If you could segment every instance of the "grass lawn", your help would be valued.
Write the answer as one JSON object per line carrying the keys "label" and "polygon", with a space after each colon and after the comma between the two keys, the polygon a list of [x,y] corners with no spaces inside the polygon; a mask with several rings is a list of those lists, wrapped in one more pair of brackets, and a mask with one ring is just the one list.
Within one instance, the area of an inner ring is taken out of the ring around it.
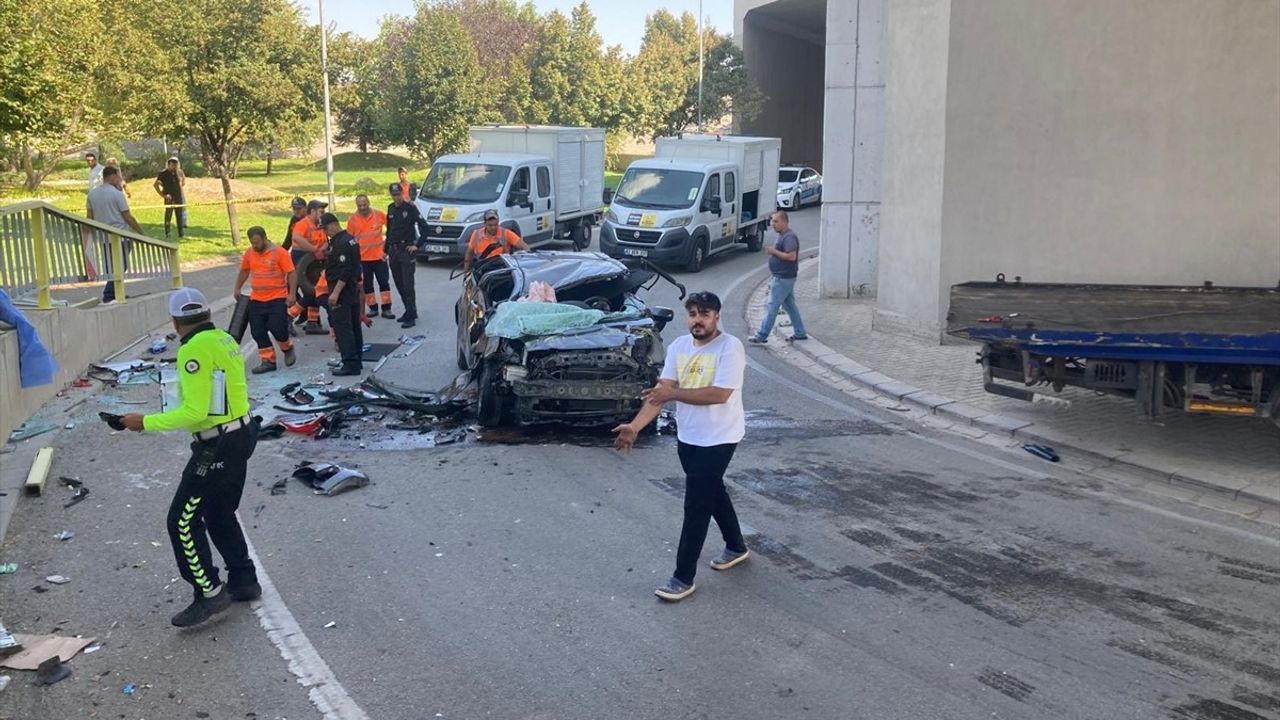
{"label": "grass lawn", "polygon": [[[281,242],[291,214],[289,200],[296,195],[309,199],[324,197],[327,193],[325,161],[288,159],[273,161],[271,175],[266,175],[266,161],[243,161],[232,189],[237,197],[237,215],[242,236],[253,225],[263,225],[272,241]],[[246,247],[247,239],[238,246],[232,243],[227,214],[218,180],[214,178],[188,178],[188,227],[180,249],[184,262],[239,254]],[[396,180],[398,165],[408,166],[412,181],[421,184],[429,168],[404,157],[385,153],[344,153],[335,156],[335,193],[338,197],[336,211],[341,217],[354,210],[353,196],[363,191],[374,195]],[[77,214],[84,214],[85,166],[82,160],[63,161],[33,196]],[[150,187],[152,178],[139,178],[129,181],[133,214],[149,237],[163,238],[163,209]],[[0,204],[33,198],[18,187],[0,187]],[[622,173],[606,172],[605,186],[616,189]]]}

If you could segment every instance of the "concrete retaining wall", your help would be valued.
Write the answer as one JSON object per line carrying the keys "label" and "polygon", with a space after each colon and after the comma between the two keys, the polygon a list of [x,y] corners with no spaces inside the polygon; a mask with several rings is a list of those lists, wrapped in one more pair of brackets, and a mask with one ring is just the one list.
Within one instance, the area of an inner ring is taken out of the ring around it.
{"label": "concrete retaining wall", "polygon": [[60,370],[53,384],[22,390],[19,375],[17,332],[10,330],[0,331],[0,446],[6,441],[11,430],[19,426],[39,410],[41,406],[85,370],[89,363],[98,361],[169,321],[166,303],[168,294],[157,294],[128,300],[124,303],[85,309],[61,308],[46,311],[23,310],[36,329],[42,341],[59,362]]}

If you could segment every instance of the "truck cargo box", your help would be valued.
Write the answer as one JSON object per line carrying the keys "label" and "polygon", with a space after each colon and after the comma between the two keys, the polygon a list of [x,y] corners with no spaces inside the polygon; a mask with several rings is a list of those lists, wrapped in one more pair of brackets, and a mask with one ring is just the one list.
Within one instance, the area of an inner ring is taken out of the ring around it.
{"label": "truck cargo box", "polygon": [[587,213],[600,211],[603,207],[603,183],[605,163],[605,133],[604,129],[550,126],[488,125],[470,128],[471,151],[477,153],[514,153],[546,156],[552,160],[557,196],[557,219],[564,219]]}

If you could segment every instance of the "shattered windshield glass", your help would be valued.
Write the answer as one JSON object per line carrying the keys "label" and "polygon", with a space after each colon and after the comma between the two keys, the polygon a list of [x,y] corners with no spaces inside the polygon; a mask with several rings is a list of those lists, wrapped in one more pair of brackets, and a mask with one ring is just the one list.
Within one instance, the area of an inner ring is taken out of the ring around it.
{"label": "shattered windshield glass", "polygon": [[578,286],[589,282],[606,281],[623,276],[629,272],[628,267],[618,261],[600,253],[542,251],[535,253],[522,253],[504,257],[513,268],[515,286],[511,297],[519,297],[533,283],[539,281],[547,283],[558,291]]}

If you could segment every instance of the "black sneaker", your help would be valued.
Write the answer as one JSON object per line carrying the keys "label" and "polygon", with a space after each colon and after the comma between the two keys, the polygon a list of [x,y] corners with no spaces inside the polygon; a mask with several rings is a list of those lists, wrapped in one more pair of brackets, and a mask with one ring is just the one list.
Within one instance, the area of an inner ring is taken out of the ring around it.
{"label": "black sneaker", "polygon": [[381,309],[381,317],[388,319],[396,319],[394,312],[388,307]]}
{"label": "black sneaker", "polygon": [[304,326],[304,333],[308,335],[324,335],[329,334],[320,323],[307,322]]}
{"label": "black sneaker", "polygon": [[262,595],[262,591],[259,584],[256,580],[250,583],[238,584],[235,586],[227,585],[227,590],[232,601],[239,602],[247,602],[259,599]]}
{"label": "black sneaker", "polygon": [[787,338],[787,342],[803,341],[809,339],[807,335],[792,335]]}
{"label": "black sneaker", "polygon": [[213,616],[226,610],[230,605],[232,600],[229,593],[224,589],[211,597],[206,597],[202,595],[197,595],[191,604],[172,617],[171,622],[175,627],[190,627],[204,622]]}
{"label": "black sneaker", "polygon": [[359,376],[362,372],[362,368],[345,365],[331,371],[332,376]]}
{"label": "black sneaker", "polygon": [[693,593],[696,588],[696,584],[688,584],[684,583],[673,576],[667,580],[664,584],[655,590],[655,595],[664,600],[671,602],[677,602],[687,597]]}
{"label": "black sneaker", "polygon": [[750,554],[746,549],[740,552],[732,551],[726,547],[718,556],[710,561],[710,568],[721,571],[727,570],[747,560]]}
{"label": "black sneaker", "polygon": [[264,361],[252,369],[250,373],[257,374],[261,374],[276,371],[278,366],[273,362],[266,362]]}
{"label": "black sneaker", "polygon": [[760,345],[769,343],[767,338],[761,338],[754,335],[748,338],[748,342],[752,344],[758,344]]}
{"label": "black sneaker", "polygon": [[411,328],[416,325],[416,319],[410,318],[411,319],[404,320],[400,322],[400,326],[405,329]]}

